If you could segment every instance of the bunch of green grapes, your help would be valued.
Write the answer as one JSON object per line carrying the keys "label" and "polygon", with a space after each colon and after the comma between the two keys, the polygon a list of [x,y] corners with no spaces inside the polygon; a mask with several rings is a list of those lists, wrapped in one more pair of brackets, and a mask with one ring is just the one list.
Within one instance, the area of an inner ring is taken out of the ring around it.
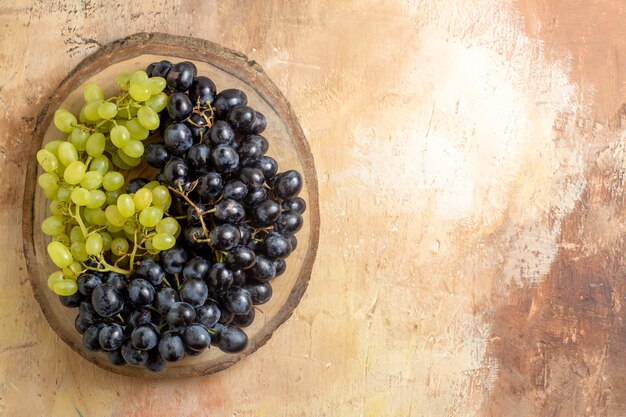
{"label": "bunch of green grapes", "polygon": [[37,160],[45,172],[39,176],[38,183],[50,201],[51,215],[42,222],[41,230],[53,239],[46,248],[50,258],[59,269],[48,277],[48,287],[57,294],[67,296],[77,292],[76,278],[87,270],[111,271],[130,276],[134,266],[143,256],[172,248],[181,229],[176,219],[164,216],[172,201],[168,189],[157,181],[136,183],[123,192],[125,181],[124,171],[139,165],[144,149],[143,142],[160,124],[158,113],[166,107],[168,98],[164,91],[166,80],[160,77],[149,77],[145,71],[137,71],[133,74],[123,73],[117,79],[121,94],[105,99],[102,89],[96,83],[87,83],[84,87],[84,104],[78,118],[68,110],[60,109],[55,112],[54,124],[62,132],[68,135],[67,140],[52,140],[37,152]]}

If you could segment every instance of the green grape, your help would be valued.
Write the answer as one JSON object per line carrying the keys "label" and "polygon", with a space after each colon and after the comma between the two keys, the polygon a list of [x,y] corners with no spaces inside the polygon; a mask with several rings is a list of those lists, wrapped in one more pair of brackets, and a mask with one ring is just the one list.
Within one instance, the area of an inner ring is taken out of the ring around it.
{"label": "green grape", "polygon": [[103,250],[106,251],[107,251],[111,249],[111,244],[113,239],[112,237],[109,233],[105,232],[100,232],[100,235],[102,239],[103,243]]}
{"label": "green grape", "polygon": [[58,188],[57,195],[57,199],[62,202],[68,202],[70,201],[71,189],[66,186],[61,186]]}
{"label": "green grape", "polygon": [[53,287],[54,291],[57,295],[64,296],[68,296],[72,295],[76,293],[78,289],[77,283],[73,280],[69,279],[63,279],[63,280],[56,282]]}
{"label": "green grape", "polygon": [[145,128],[149,130],[156,130],[159,126],[160,122],[158,114],[151,108],[147,106],[143,106],[137,110],[137,117],[140,124]]}
{"label": "green grape", "polygon": [[55,241],[57,241],[69,247],[72,244],[68,235],[64,233],[63,233],[53,237],[54,242]]}
{"label": "green grape", "polygon": [[57,190],[43,190],[45,197],[49,200],[53,200],[57,198]]}
{"label": "green grape", "polygon": [[109,205],[116,204],[117,200],[117,199],[122,192],[122,191],[123,190],[120,189],[112,191],[107,191],[106,194],[106,204]]}
{"label": "green grape", "polygon": [[105,212],[106,218],[108,222],[115,226],[122,227],[126,221],[126,217],[123,216],[119,211],[116,205],[110,205],[106,207]]}
{"label": "green grape", "polygon": [[54,285],[58,282],[62,281],[64,279],[62,271],[55,271],[49,275],[47,282],[48,287],[50,290],[54,290]]}
{"label": "green grape", "polygon": [[135,208],[134,204],[133,199],[129,194],[121,194],[117,200],[117,208],[120,214],[124,217],[128,218],[132,216],[135,212]]}
{"label": "green grape", "polygon": [[83,107],[83,112],[85,117],[88,121],[95,122],[99,120],[100,118],[98,111],[99,107],[103,102],[103,100],[99,99],[88,103],[88,104]]}
{"label": "green grape", "polygon": [[123,227],[123,230],[126,236],[128,236],[129,240],[134,240],[134,234],[136,229],[136,225],[134,219],[128,219],[125,223]]}
{"label": "green grape", "polygon": [[53,241],[48,244],[47,248],[47,252],[49,256],[55,265],[60,268],[64,268],[70,265],[73,260],[72,255],[70,251],[66,246],[61,243],[56,241]]}
{"label": "green grape", "polygon": [[57,236],[61,234],[65,231],[65,225],[63,219],[63,217],[54,215],[49,217],[48,217],[43,221],[41,225],[41,229],[43,233],[49,236]]}
{"label": "green grape", "polygon": [[86,144],[85,149],[90,156],[96,157],[102,154],[105,148],[106,140],[105,136],[101,133],[97,132],[91,135],[87,140]]}
{"label": "green grape", "polygon": [[75,281],[79,273],[83,271],[83,267],[79,262],[75,261],[74,260],[67,268],[70,272],[69,276]]}
{"label": "green grape", "polygon": [[74,242],[71,247],[72,255],[74,259],[78,259],[79,261],[84,262],[88,259],[89,259],[89,254],[88,254],[86,249],[85,248],[85,242]]}
{"label": "green grape", "polygon": [[111,129],[110,135],[111,141],[116,147],[121,148],[130,140],[130,134],[128,130],[125,126],[116,126]]}
{"label": "green grape", "polygon": [[144,246],[147,252],[151,254],[155,254],[159,252],[159,250],[156,250],[153,245],[152,239],[148,239],[145,243]]}
{"label": "green grape", "polygon": [[75,185],[81,182],[84,176],[87,167],[83,162],[79,161],[74,161],[69,164],[66,169],[64,173],[64,179],[68,184]]}
{"label": "green grape", "polygon": [[54,123],[57,128],[64,133],[70,134],[73,128],[73,125],[77,123],[77,119],[73,114],[68,111],[64,109],[60,109],[55,112],[54,117]]}
{"label": "green grape", "polygon": [[111,120],[107,120],[100,123],[103,123],[98,125],[97,131],[106,135],[108,133],[116,126]]}
{"label": "green grape", "polygon": [[131,139],[138,140],[142,140],[146,139],[149,135],[149,131],[146,129],[138,122],[137,118],[133,118],[128,121],[125,125],[129,131],[130,135],[131,135]]}
{"label": "green grape", "polygon": [[44,149],[50,151],[56,156],[54,157],[58,156],[58,149],[60,145],[60,144],[64,143],[64,141],[58,140],[52,140],[44,145]]}
{"label": "green grape", "polygon": [[148,76],[146,72],[142,70],[136,70],[130,77],[130,84],[146,81],[148,78]]}
{"label": "green grape", "polygon": [[92,209],[96,209],[102,206],[106,201],[106,194],[101,190],[94,190],[90,191],[90,199],[88,205],[87,203],[87,208]]}
{"label": "green grape", "polygon": [[102,183],[103,176],[97,171],[89,171],[85,173],[85,174],[81,182],[81,186],[89,190],[94,190],[100,187]]}
{"label": "green grape", "polygon": [[88,124],[90,121],[86,118],[85,113],[85,106],[83,106],[80,111],[78,120],[83,124]]}
{"label": "green grape", "polygon": [[73,242],[84,242],[85,239],[82,230],[79,226],[74,226],[70,231],[70,240]]}
{"label": "green grape", "polygon": [[50,211],[52,215],[59,216],[63,216],[64,212],[63,208],[67,206],[61,202],[55,198],[55,199],[51,200],[49,206]]}
{"label": "green grape", "polygon": [[119,256],[129,252],[129,242],[124,238],[115,238],[111,243],[111,252],[115,255]]}
{"label": "green grape", "polygon": [[159,207],[163,207],[167,202],[171,198],[168,190],[165,186],[160,185],[152,189],[152,205]]}
{"label": "green grape", "polygon": [[89,82],[84,85],[83,89],[83,93],[84,99],[86,103],[92,102],[98,100],[104,100],[104,94],[102,90],[97,83]]}
{"label": "green grape", "polygon": [[161,251],[166,250],[171,248],[176,244],[176,239],[172,235],[161,233],[159,233],[152,237],[152,246],[156,249]]}
{"label": "green grape", "polygon": [[152,192],[144,187],[138,190],[132,197],[134,205],[136,210],[140,211],[150,206],[152,202]]}
{"label": "green grape", "polygon": [[51,172],[55,171],[58,167],[58,161],[55,155],[47,149],[42,149],[38,151],[36,156],[37,160],[43,169],[47,172]]}
{"label": "green grape", "polygon": [[123,150],[124,149],[119,149],[118,152],[118,156],[124,164],[131,167],[135,167],[141,163],[141,157],[132,157],[127,155]]}
{"label": "green grape", "polygon": [[48,172],[41,174],[38,178],[38,183],[40,187],[44,190],[57,190],[59,187],[59,177],[55,173]]}
{"label": "green grape", "polygon": [[129,90],[130,96],[135,100],[139,102],[143,102],[150,98],[151,94],[150,87],[147,82],[131,82]]}
{"label": "green grape", "polygon": [[85,150],[87,141],[90,136],[89,132],[85,131],[78,127],[75,127],[70,135],[69,141],[75,146],[76,150],[81,152]]}
{"label": "green grape", "polygon": [[119,189],[123,186],[124,182],[124,177],[121,173],[112,171],[106,173],[103,178],[102,183],[105,190],[110,191],[114,191]]}
{"label": "green grape", "polygon": [[99,208],[93,209],[89,208],[85,208],[84,213],[84,217],[86,221],[94,225],[100,226],[104,226],[106,223],[106,218],[105,214],[103,210]]}
{"label": "green grape", "polygon": [[162,92],[165,88],[167,83],[165,79],[161,77],[151,77],[145,81],[147,84],[150,90],[151,95],[155,95]]}
{"label": "green grape", "polygon": [[168,97],[166,93],[161,92],[157,94],[152,96],[147,100],[146,100],[144,104],[149,107],[153,109],[154,111],[158,113],[165,109],[168,101]]}
{"label": "green grape", "polygon": [[128,90],[130,82],[130,77],[131,77],[130,73],[125,72],[118,75],[116,80],[118,85],[121,90],[126,91]]}
{"label": "green grape", "polygon": [[139,222],[145,227],[155,227],[163,217],[163,210],[157,207],[149,207],[143,210],[142,210],[139,216]]}
{"label": "green grape", "polygon": [[132,166],[128,164],[122,159],[120,155],[121,149],[118,150],[118,151],[113,154],[111,160],[114,165],[119,168],[123,170],[129,170],[133,168]]}
{"label": "green grape", "polygon": [[97,112],[101,119],[113,119],[117,115],[118,109],[115,103],[109,102],[103,102],[98,108]]}
{"label": "green grape", "polygon": [[143,188],[147,189],[151,191],[152,190],[156,187],[160,185],[160,183],[159,182],[155,180],[156,181],[151,181],[144,186]]}
{"label": "green grape", "polygon": [[95,233],[88,236],[88,237],[85,243],[85,247],[88,254],[93,255],[98,255],[102,252],[103,248],[103,240],[100,234]]}
{"label": "green grape", "polygon": [[134,158],[139,158],[143,155],[144,151],[144,147],[142,143],[138,140],[130,140],[122,149],[127,156]]}
{"label": "green grape", "polygon": [[95,171],[97,171],[104,176],[109,171],[110,167],[110,162],[108,158],[104,155],[99,155],[101,156],[94,157],[90,164],[90,170]]}
{"label": "green grape", "polygon": [[173,235],[179,230],[180,226],[176,219],[172,217],[164,217],[157,225],[155,229],[158,233],[164,234]]}
{"label": "green grape", "polygon": [[62,142],[58,147],[57,153],[60,161],[63,165],[67,167],[73,162],[78,161],[78,156],[77,151],[75,147],[72,143],[68,142]]}
{"label": "green grape", "polygon": [[106,225],[107,229],[112,235],[122,230],[122,227],[113,225],[107,221]]}

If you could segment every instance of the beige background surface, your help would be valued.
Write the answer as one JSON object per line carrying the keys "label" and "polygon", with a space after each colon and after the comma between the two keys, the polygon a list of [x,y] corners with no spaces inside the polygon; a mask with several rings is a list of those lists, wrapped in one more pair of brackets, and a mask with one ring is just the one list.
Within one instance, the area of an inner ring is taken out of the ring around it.
{"label": "beige background surface", "polygon": [[[626,11],[621,1],[600,0],[350,1],[161,1],[5,1],[0,2],[0,237],[0,415],[7,416],[551,416],[622,416],[626,414],[624,275],[624,122]],[[259,63],[291,102],[312,147],[319,179],[322,226],[320,248],[308,291],[293,317],[255,354],[219,375],[158,383],[112,375],[83,360],[60,341],[48,327],[32,295],[23,260],[20,221],[25,160],[33,122],[43,102],[69,70],[100,45],[143,30],[201,37],[240,51]]]}

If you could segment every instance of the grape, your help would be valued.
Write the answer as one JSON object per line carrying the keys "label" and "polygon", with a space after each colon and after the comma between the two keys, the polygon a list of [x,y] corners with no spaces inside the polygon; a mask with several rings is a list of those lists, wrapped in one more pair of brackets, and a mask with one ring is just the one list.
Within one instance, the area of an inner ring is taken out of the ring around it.
{"label": "grape", "polygon": [[70,134],[73,128],[73,125],[77,123],[77,118],[68,111],[63,109],[60,109],[55,112],[54,117],[54,123],[57,128],[64,133]]}
{"label": "grape", "polygon": [[59,178],[55,173],[47,172],[42,174],[38,177],[38,183],[43,190],[48,190],[53,191],[59,189]]}
{"label": "grape", "polygon": [[111,160],[113,164],[114,165],[119,168],[123,170],[128,170],[132,169],[132,166],[126,163],[120,156],[121,149],[119,149],[118,152],[114,153],[112,156]]}
{"label": "grape", "polygon": [[122,73],[117,76],[116,80],[118,85],[121,90],[126,91],[128,90],[130,82],[130,77],[132,76],[128,73]]}
{"label": "grape", "polygon": [[98,255],[102,252],[103,246],[103,242],[102,238],[99,233],[95,233],[88,236],[85,242],[85,246],[86,252],[90,255]]}
{"label": "grape", "polygon": [[124,153],[129,156],[135,158],[140,158],[141,156],[144,152],[144,148],[143,143],[138,140],[130,140],[123,148]]}
{"label": "grape", "polygon": [[159,207],[164,207],[171,198],[168,189],[164,186],[160,185],[152,189],[152,205]]}
{"label": "grape", "polygon": [[132,216],[135,212],[135,208],[134,204],[133,199],[130,195],[126,194],[121,194],[117,200],[117,208],[119,212],[122,216],[127,218]]}
{"label": "grape", "polygon": [[79,161],[74,161],[69,164],[66,169],[64,173],[64,179],[68,184],[75,185],[81,182],[84,176],[86,169],[87,168],[83,162]]}
{"label": "grape", "polygon": [[108,158],[104,155],[100,155],[95,157],[94,158],[90,164],[90,170],[100,172],[100,174],[104,176],[109,170],[110,166],[110,162]]}
{"label": "grape", "polygon": [[193,105],[189,97],[184,93],[180,92],[176,92],[171,94],[168,100],[167,106],[168,114],[174,121],[179,122],[184,120],[188,118],[191,114],[193,110]]}
{"label": "grape", "polygon": [[56,156],[58,156],[58,149],[60,145],[60,144],[64,143],[64,141],[58,140],[53,140],[45,144],[44,149],[49,151],[53,153]]}
{"label": "grape", "polygon": [[114,191],[119,189],[123,186],[124,182],[124,177],[121,173],[117,172],[108,172],[104,175],[102,183],[105,190],[110,191]]}
{"label": "grape", "polygon": [[48,278],[47,283],[49,289],[54,291],[54,285],[58,282],[62,281],[64,279],[61,271],[56,271],[52,273],[51,273]]}
{"label": "grape", "polygon": [[78,274],[83,270],[83,266],[78,262],[77,261],[73,261],[68,267],[64,269],[64,274],[65,276],[67,270],[67,276],[69,277],[73,280],[76,280]]}
{"label": "grape", "polygon": [[63,217],[55,215],[48,217],[43,221],[41,225],[41,229],[43,233],[49,236],[55,236],[59,235],[63,233],[65,229],[65,225],[63,221]]}
{"label": "grape", "polygon": [[126,217],[123,216],[119,211],[116,205],[109,205],[105,210],[106,219],[110,223],[115,226],[122,227],[126,221]]}
{"label": "grape", "polygon": [[148,207],[141,211],[139,217],[139,221],[143,226],[148,227],[155,227],[163,217],[163,210],[157,207]]}
{"label": "grape", "polygon": [[176,242],[176,238],[171,235],[163,233],[157,233],[152,239],[152,244],[155,249],[160,250],[166,250],[172,248]]}
{"label": "grape", "polygon": [[71,280],[64,279],[56,282],[53,287],[55,293],[61,296],[69,296],[75,294],[77,291],[78,287],[75,281]]}
{"label": "grape", "polygon": [[55,264],[58,268],[64,268],[68,266],[72,263],[73,259],[72,255],[69,250],[66,246],[59,242],[54,241],[49,243],[47,247],[47,251],[51,259]]}
{"label": "grape", "polygon": [[149,324],[145,324],[137,327],[132,331],[131,336],[131,344],[136,348],[142,350],[149,350],[157,346],[158,342],[159,336],[153,325]]}
{"label": "grape", "polygon": [[86,221],[94,225],[103,226],[106,224],[106,216],[103,210],[99,208],[94,209],[86,208],[84,210],[84,217]]}
{"label": "grape", "polygon": [[158,77],[152,77],[147,80],[146,81],[146,85],[147,84],[150,90],[151,95],[155,95],[160,93],[164,90],[166,86],[166,82],[165,78],[156,76]]}
{"label": "grape", "polygon": [[50,201],[49,208],[52,215],[62,216],[63,214],[63,208],[67,206],[58,200],[54,199]]}
{"label": "grape", "polygon": [[37,153],[36,157],[38,162],[46,172],[51,172],[55,171],[58,167],[58,161],[55,155],[51,151],[44,149],[40,149]]}
{"label": "grape", "polygon": [[130,82],[131,84],[145,81],[148,79],[148,74],[145,72],[147,71],[139,70],[133,73],[130,77]]}
{"label": "grape", "polygon": [[58,194],[57,190],[53,190],[47,189],[49,190],[43,190],[46,199],[51,200],[57,199]]}
{"label": "grape", "polygon": [[137,117],[140,124],[145,128],[149,130],[154,130],[158,128],[160,123],[159,117],[157,113],[151,108],[147,106],[144,106],[137,110]]}
{"label": "grape", "polygon": [[194,79],[192,84],[189,90],[189,96],[194,105],[198,103],[202,105],[210,104],[214,101],[216,93],[216,88],[215,84],[212,80],[207,77],[203,76],[199,76]]}
{"label": "grape", "polygon": [[106,204],[109,205],[116,204],[117,200],[117,199],[122,192],[121,188],[116,190],[106,192]]}
{"label": "grape", "polygon": [[111,244],[111,249],[112,253],[119,256],[125,253],[128,253],[129,249],[129,245],[128,241],[124,238],[114,238]]}
{"label": "grape", "polygon": [[106,140],[102,133],[96,132],[89,136],[85,145],[85,149],[89,155],[94,157],[98,156],[102,154],[105,148]]}
{"label": "grape", "polygon": [[152,108],[156,113],[160,112],[166,108],[168,99],[168,95],[162,92],[152,96],[147,100],[143,103],[148,107]]}
{"label": "grape", "polygon": [[193,63],[185,61],[173,65],[166,77],[167,83],[169,88],[176,91],[187,91],[191,86],[195,77],[196,77],[197,69]]}
{"label": "grape", "polygon": [[76,242],[72,243],[70,248],[72,256],[79,261],[83,262],[87,260],[89,255],[87,254],[85,246],[85,243],[81,241],[82,242]]}
{"label": "grape", "polygon": [[95,83],[90,82],[86,83],[83,89],[83,94],[85,102],[88,103],[97,100],[104,100],[104,95],[102,89]]}
{"label": "grape", "polygon": [[155,229],[158,233],[171,235],[175,235],[180,228],[179,224],[174,218],[170,217],[165,217],[157,224]]}
{"label": "grape", "polygon": [[[141,158],[139,157],[132,157],[126,154],[123,149],[118,149],[117,155],[123,164],[126,165],[126,169],[130,169],[140,164],[141,162]],[[135,141],[140,144],[142,150],[143,150],[143,146],[140,141]],[[129,143],[133,142],[132,139]]]}
{"label": "grape", "polygon": [[104,103],[100,104],[97,111],[100,118],[105,119],[112,119],[117,115],[118,109],[116,105],[114,103],[110,102],[102,102]]}
{"label": "grape", "polygon": [[68,142],[64,142],[59,145],[57,152],[59,159],[62,164],[67,167],[73,162],[77,161],[78,159],[77,151],[75,147],[72,143]]}
{"label": "grape", "polygon": [[96,122],[100,117],[98,112],[99,106],[104,102],[100,98],[85,105],[82,112],[87,121]]}
{"label": "grape", "polygon": [[235,106],[240,105],[247,105],[247,98],[246,94],[242,91],[237,89],[226,89],[217,94],[213,103],[215,110],[215,117],[219,119],[224,119],[230,109]]}
{"label": "grape", "polygon": [[100,187],[102,183],[103,177],[98,171],[89,171],[85,173],[83,178],[80,183],[81,186],[89,190],[94,190]]}
{"label": "grape", "polygon": [[136,210],[140,211],[150,206],[152,202],[153,197],[152,193],[149,189],[145,188],[141,188],[133,195],[132,199]]}
{"label": "grape", "polygon": [[137,118],[133,118],[128,121],[125,125],[128,130],[130,134],[132,139],[138,140],[142,140],[146,139],[149,135],[149,131],[140,124]]}
{"label": "grape", "polygon": [[91,209],[95,209],[100,207],[105,203],[106,199],[106,195],[103,191],[99,190],[94,190],[90,191],[90,198],[87,207]]}
{"label": "grape", "polygon": [[125,126],[118,125],[111,129],[110,135],[111,141],[115,146],[119,148],[123,148],[126,143],[130,140],[130,133]]}
{"label": "grape", "polygon": [[85,239],[82,230],[79,226],[73,226],[70,232],[70,240],[73,242],[84,242]]}
{"label": "grape", "polygon": [[86,206],[90,203],[91,199],[91,195],[90,191],[84,188],[78,188],[72,189],[71,196],[71,200],[78,206]]}
{"label": "grape", "polygon": [[130,96],[135,100],[139,102],[143,102],[150,98],[151,95],[150,86],[147,82],[131,82],[129,90]]}
{"label": "grape", "polygon": [[163,359],[167,361],[172,362],[177,361],[183,358],[185,352],[183,339],[179,333],[174,331],[168,331],[163,333],[158,344],[158,350]]}
{"label": "grape", "polygon": [[68,202],[70,201],[70,197],[71,191],[68,187],[64,186],[60,186],[58,189],[57,194],[57,199],[62,202]]}
{"label": "grape", "polygon": [[70,135],[70,141],[75,147],[79,151],[85,151],[86,147],[86,143],[89,137],[89,132],[85,131],[78,127],[75,127]]}
{"label": "grape", "polygon": [[100,232],[101,237],[103,242],[103,250],[107,251],[111,249],[112,242],[113,240],[110,234],[106,232]]}
{"label": "grape", "polygon": [[167,149],[163,144],[157,143],[151,143],[146,145],[144,153],[143,158],[149,165],[155,168],[163,168],[167,163],[170,159],[171,155]]}

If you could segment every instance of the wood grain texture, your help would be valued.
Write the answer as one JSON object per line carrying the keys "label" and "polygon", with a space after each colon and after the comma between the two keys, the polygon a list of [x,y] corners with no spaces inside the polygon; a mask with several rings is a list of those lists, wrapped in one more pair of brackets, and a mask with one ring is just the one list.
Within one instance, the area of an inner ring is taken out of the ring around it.
{"label": "wood grain texture", "polygon": [[[0,414],[10,416],[356,416],[624,416],[626,408],[624,356],[624,196],[625,160],[623,3],[613,0],[476,0],[469,2],[446,0],[261,1],[189,1],[111,2],[25,0],[0,6],[0,120],[0,170],[3,180],[0,202],[0,306]],[[200,37],[240,51],[259,63],[291,103],[310,144],[319,178],[321,228],[319,253],[306,294],[294,314],[261,349],[229,369],[213,375],[174,381],[135,380],[100,370],[67,347],[47,325],[29,287],[21,245],[20,210],[25,178],[24,166],[36,115],[65,75],[97,47],[133,33],[156,31]]]}

